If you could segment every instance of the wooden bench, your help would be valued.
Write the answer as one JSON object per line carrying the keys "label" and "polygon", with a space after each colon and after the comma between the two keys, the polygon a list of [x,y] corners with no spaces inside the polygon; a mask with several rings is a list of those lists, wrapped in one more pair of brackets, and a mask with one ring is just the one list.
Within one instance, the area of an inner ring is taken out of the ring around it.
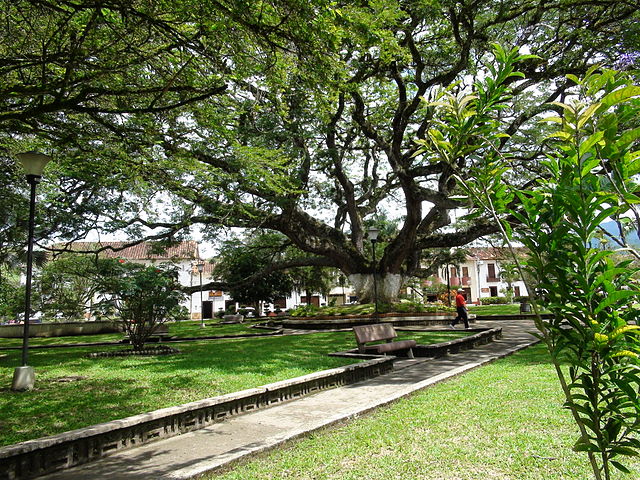
{"label": "wooden bench", "polygon": [[161,343],[164,338],[169,337],[168,325],[166,324],[159,324],[161,325],[157,325],[153,332],[149,337],[150,339],[153,338],[158,340],[158,343]]}
{"label": "wooden bench", "polygon": [[[373,352],[385,355],[390,352],[406,350],[409,358],[414,358],[412,348],[417,346],[416,340],[411,340],[391,341],[398,336],[392,324],[386,323],[381,324],[377,324],[358,326],[354,326],[353,328],[358,346],[358,351],[361,353]],[[372,345],[365,345],[370,342],[377,342],[382,341],[386,342]]]}
{"label": "wooden bench", "polygon": [[[170,337],[168,329],[168,325],[163,323],[156,326],[152,333],[147,337],[147,341],[157,341],[157,343],[161,343],[164,338]],[[130,340],[129,335],[125,335],[124,340],[125,343],[129,343]]]}

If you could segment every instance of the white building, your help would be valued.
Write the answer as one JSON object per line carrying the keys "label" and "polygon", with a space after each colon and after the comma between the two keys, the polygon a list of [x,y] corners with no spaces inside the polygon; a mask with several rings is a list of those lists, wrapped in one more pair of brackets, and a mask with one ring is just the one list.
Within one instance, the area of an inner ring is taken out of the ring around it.
{"label": "white building", "polygon": [[[197,268],[198,263],[204,265],[202,279],[204,284],[211,280],[213,265],[209,262],[201,259],[197,241],[181,241],[164,249],[158,248],[151,242],[144,242],[127,247],[127,242],[74,242],[70,245],[58,245],[59,248],[69,248],[75,251],[93,251],[110,246],[99,254],[104,258],[112,258],[148,266],[168,264],[177,267],[179,283],[183,286],[198,286],[200,279],[200,273]],[[220,308],[224,309],[226,300],[230,300],[228,296],[218,291],[203,291],[201,300],[200,292],[196,292],[181,303],[189,310],[191,318],[200,319],[204,309],[205,318],[209,318]]]}
{"label": "white building", "polygon": [[455,265],[451,264],[442,266],[439,270],[436,283],[447,284],[447,278],[452,289],[463,289],[468,302],[473,303],[481,303],[483,297],[491,297],[506,296],[509,285],[509,280],[515,297],[528,295],[524,282],[516,275],[509,279],[509,275],[505,275],[507,269],[512,267],[514,261],[510,258],[506,249],[489,247],[490,248],[468,248],[469,253],[464,262]]}

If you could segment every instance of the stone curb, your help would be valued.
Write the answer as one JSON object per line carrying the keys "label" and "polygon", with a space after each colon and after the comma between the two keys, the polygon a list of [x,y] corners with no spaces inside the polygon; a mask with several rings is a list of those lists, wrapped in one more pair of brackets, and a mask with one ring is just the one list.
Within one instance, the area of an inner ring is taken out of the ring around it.
{"label": "stone curb", "polygon": [[305,395],[323,390],[353,383],[387,373],[393,369],[393,357],[371,359],[358,364],[322,371],[245,390],[133,416],[0,448],[0,479],[8,480],[32,478],[92,461],[126,449],[200,429],[229,417],[299,398]]}

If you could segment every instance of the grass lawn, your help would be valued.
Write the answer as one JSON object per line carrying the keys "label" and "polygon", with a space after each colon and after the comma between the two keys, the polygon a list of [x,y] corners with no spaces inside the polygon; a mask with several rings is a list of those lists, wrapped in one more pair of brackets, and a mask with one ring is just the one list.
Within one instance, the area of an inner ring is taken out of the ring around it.
{"label": "grass lawn", "polygon": [[[0,350],[0,446],[57,433],[153,410],[245,389],[326,369],[353,363],[353,359],[327,357],[327,353],[354,348],[355,340],[352,331],[314,334],[171,343],[183,352],[178,355],[147,357],[121,357],[90,359],[85,356],[91,351],[122,350],[124,346],[82,347],[30,350],[29,362],[36,370],[36,385],[33,391],[17,393],[10,390],[13,371],[20,363],[20,350]],[[444,331],[435,335],[424,332],[401,332],[399,338],[413,338],[426,345],[465,334],[459,331]]]}
{"label": "grass lawn", "polygon": [[[181,338],[249,334],[256,334],[269,332],[269,330],[251,328],[254,323],[225,324],[216,322],[216,320],[206,320],[204,329],[200,325],[200,321],[187,321],[168,323],[169,334]],[[34,337],[29,340],[29,345],[43,345],[66,344],[110,342],[117,342],[123,339],[124,335],[121,333],[108,333],[104,334],[57,337]],[[5,346],[22,346],[22,338],[0,338],[0,347]]]}
{"label": "grass lawn", "polygon": [[477,306],[471,305],[468,306],[469,313],[479,315],[501,315],[520,314],[520,303],[516,304],[496,305],[481,305]]}
{"label": "grass lawn", "polygon": [[[210,480],[271,479],[330,480],[586,480],[593,477],[585,455],[573,452],[571,448],[577,437],[569,412],[562,408],[562,395],[553,369],[549,363],[543,347],[537,346],[434,386],[339,428],[330,428],[267,454],[223,474],[204,477]],[[634,471],[629,476],[616,472],[613,477],[618,480],[637,480],[640,476],[640,460],[624,463]]]}

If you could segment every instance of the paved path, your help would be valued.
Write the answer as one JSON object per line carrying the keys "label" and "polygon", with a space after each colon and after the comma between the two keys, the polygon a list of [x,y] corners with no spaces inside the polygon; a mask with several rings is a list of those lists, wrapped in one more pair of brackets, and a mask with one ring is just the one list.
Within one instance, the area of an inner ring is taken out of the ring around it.
{"label": "paved path", "polygon": [[324,391],[293,401],[239,416],[194,432],[160,441],[122,452],[99,461],[43,477],[47,480],[90,479],[108,478],[112,480],[161,479],[188,479],[225,466],[244,457],[269,449],[314,430],[354,417],[436,383],[510,354],[537,341],[530,333],[535,329],[531,320],[515,320],[507,322],[478,322],[478,326],[498,326],[503,328],[503,339],[475,349],[437,359],[397,360],[393,371],[382,376],[355,384]]}

